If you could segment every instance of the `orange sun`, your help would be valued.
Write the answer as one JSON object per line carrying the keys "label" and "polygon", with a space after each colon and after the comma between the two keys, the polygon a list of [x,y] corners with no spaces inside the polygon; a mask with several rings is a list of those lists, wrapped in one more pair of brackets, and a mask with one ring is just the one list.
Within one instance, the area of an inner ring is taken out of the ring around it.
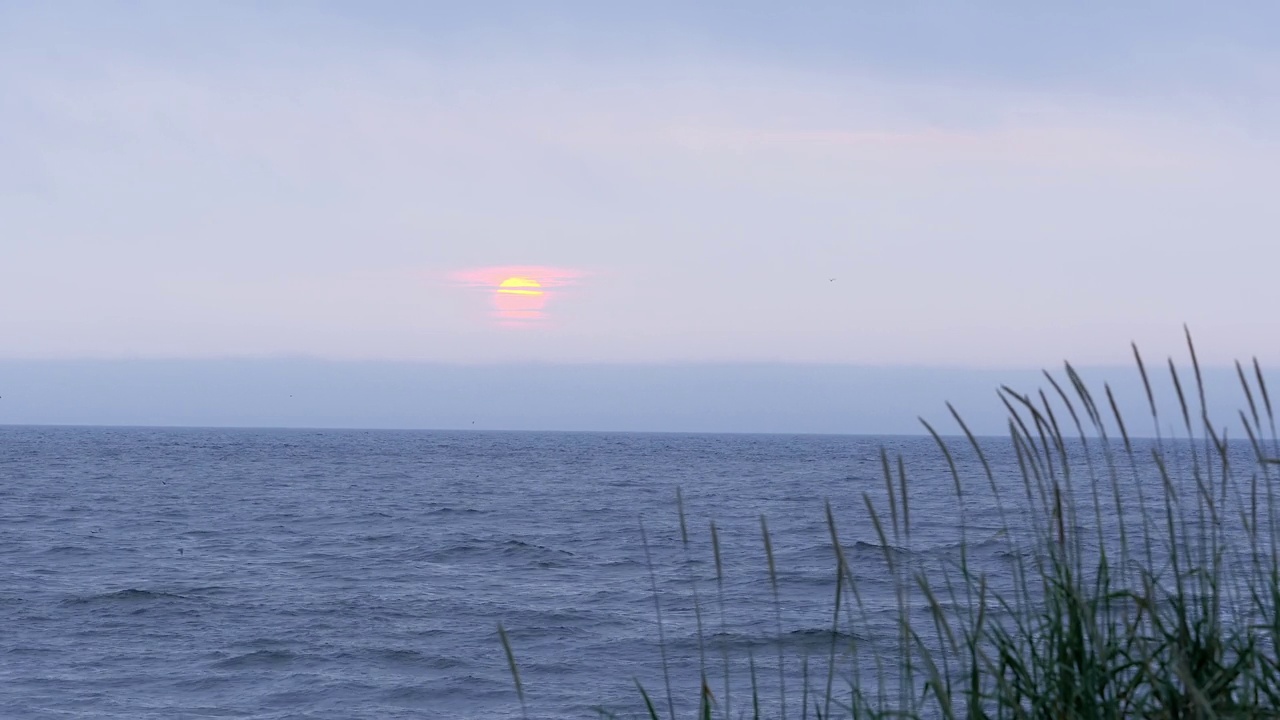
{"label": "orange sun", "polygon": [[493,316],[500,325],[513,327],[522,326],[529,327],[540,325],[546,320],[545,307],[549,299],[563,288],[576,283],[583,273],[572,269],[541,266],[505,266],[479,268],[453,273],[453,279],[465,285],[490,292],[494,309]]}
{"label": "orange sun", "polygon": [[497,292],[501,294],[526,295],[543,295],[542,286],[537,280],[530,278],[517,276],[507,278],[500,283]]}
{"label": "orange sun", "polygon": [[498,317],[502,321],[509,323],[519,323],[540,320],[543,316],[546,299],[541,283],[531,278],[522,276],[513,276],[502,281],[496,290],[494,297],[494,302]]}

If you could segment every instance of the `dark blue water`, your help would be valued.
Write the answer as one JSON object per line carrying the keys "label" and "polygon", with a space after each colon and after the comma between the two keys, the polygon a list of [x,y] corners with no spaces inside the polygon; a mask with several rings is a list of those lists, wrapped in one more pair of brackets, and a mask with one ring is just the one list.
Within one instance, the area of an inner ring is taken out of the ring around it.
{"label": "dark blue water", "polygon": [[[885,502],[879,449],[902,455],[911,469],[912,552],[941,564],[955,558],[959,508],[943,458],[931,439],[793,436],[158,429],[0,428],[0,718],[511,718],[521,712],[496,628],[505,624],[519,664],[532,718],[594,717],[597,705],[627,715],[640,709],[634,678],[664,697],[662,659],[649,567],[663,602],[665,644],[674,690],[684,701],[697,701],[699,654],[731,653],[735,675],[745,672],[748,653],[758,660],[761,685],[776,692],[779,638],[793,696],[801,693],[799,670],[805,656],[824,657],[830,644],[835,562],[822,502],[829,499],[869,607],[860,635],[893,634],[894,598],[876,533],[867,520],[863,493]],[[966,522],[975,562],[998,574],[1007,558],[993,506],[979,498]],[[776,618],[761,534],[762,513],[772,534],[783,616]],[[725,582],[721,617],[708,529],[713,518],[719,525]],[[1007,441],[993,441],[991,461],[1004,471],[1017,465]],[[690,538],[683,546],[675,501],[676,487],[683,491]],[[959,454],[961,471],[981,478],[975,458]],[[707,627],[698,631],[694,595]],[[642,518],[652,561],[640,539]]]}

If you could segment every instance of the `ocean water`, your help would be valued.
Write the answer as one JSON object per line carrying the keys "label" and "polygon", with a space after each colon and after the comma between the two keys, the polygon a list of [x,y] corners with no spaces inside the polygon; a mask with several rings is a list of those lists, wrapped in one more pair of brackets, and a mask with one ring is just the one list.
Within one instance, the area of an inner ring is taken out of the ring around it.
{"label": "ocean water", "polygon": [[[822,683],[831,637],[835,560],[823,503],[829,501],[868,607],[861,624],[849,633],[863,640],[893,633],[894,594],[877,534],[867,519],[866,498],[885,508],[881,448],[908,468],[912,536],[897,548],[939,568],[956,557],[962,516],[946,461],[929,438],[635,434],[60,428],[4,427],[0,437],[0,718],[514,718],[522,714],[496,627],[505,625],[520,668],[531,718],[595,717],[598,706],[627,717],[642,710],[635,680],[665,699],[663,664],[686,714],[698,698],[700,652],[717,668],[727,652],[736,684],[756,661],[759,684],[773,698],[784,680],[793,699],[803,691],[800,671],[807,656]],[[963,517],[971,562],[998,577],[1010,560],[996,505],[975,489]],[[1007,439],[988,441],[995,471],[1016,476],[1017,460]],[[768,518],[781,604],[774,605],[760,517]],[[725,583],[718,591],[708,525],[716,521]],[[974,455],[957,452],[960,473],[977,481],[985,477]],[[682,542],[675,496],[682,491],[689,543]],[[719,703],[723,692],[718,668],[711,682]],[[745,709],[745,686],[732,699]]]}

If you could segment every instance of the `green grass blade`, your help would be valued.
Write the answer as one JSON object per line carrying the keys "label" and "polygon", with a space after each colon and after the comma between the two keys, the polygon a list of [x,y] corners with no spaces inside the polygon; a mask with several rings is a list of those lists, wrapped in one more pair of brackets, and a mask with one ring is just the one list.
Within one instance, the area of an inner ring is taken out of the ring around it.
{"label": "green grass blade", "polygon": [[514,654],[507,634],[502,624],[500,622],[497,626],[499,637],[505,653],[521,707],[523,717],[528,718],[528,713],[523,688]]}

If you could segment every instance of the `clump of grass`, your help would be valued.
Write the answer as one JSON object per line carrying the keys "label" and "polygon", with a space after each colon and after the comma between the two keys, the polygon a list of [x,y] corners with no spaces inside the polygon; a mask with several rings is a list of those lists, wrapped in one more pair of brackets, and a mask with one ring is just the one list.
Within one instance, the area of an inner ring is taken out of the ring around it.
{"label": "clump of grass", "polygon": [[[999,475],[987,457],[992,446],[976,439],[955,409],[948,406],[960,432],[950,439],[924,422],[940,451],[956,501],[959,542],[955,558],[929,565],[913,552],[912,478],[903,458],[881,453],[884,496],[863,495],[864,506],[894,588],[894,637],[865,638],[869,609],[829,503],[826,516],[835,557],[831,640],[820,682],[811,686],[809,651],[801,659],[800,717],[1062,719],[1280,717],[1280,556],[1277,545],[1275,474],[1280,468],[1280,447],[1269,393],[1259,365],[1235,367],[1247,406],[1237,416],[1246,440],[1233,445],[1209,417],[1200,365],[1188,333],[1192,377],[1187,383],[1171,359],[1167,369],[1176,398],[1174,431],[1165,428],[1146,364],[1134,347],[1155,438],[1132,437],[1109,385],[1097,395],[1069,363],[1058,376],[1045,373],[1049,388],[1029,395],[1001,387],[1017,474]],[[784,637],[773,542],[762,517],[761,528],[778,634],[779,698],[763,708],[754,653],[749,655],[751,708],[731,715],[729,653],[722,645],[723,703],[713,703],[704,651],[701,600],[695,589],[701,676],[698,717],[787,717]],[[968,513],[979,504],[997,515],[1005,565],[995,570],[974,560]],[[715,524],[711,526],[720,621],[724,628],[724,574]],[[641,686],[646,717],[659,720],[658,706]],[[667,679],[666,709],[673,720],[677,708]],[[681,537],[688,557],[689,537],[680,500]]]}

